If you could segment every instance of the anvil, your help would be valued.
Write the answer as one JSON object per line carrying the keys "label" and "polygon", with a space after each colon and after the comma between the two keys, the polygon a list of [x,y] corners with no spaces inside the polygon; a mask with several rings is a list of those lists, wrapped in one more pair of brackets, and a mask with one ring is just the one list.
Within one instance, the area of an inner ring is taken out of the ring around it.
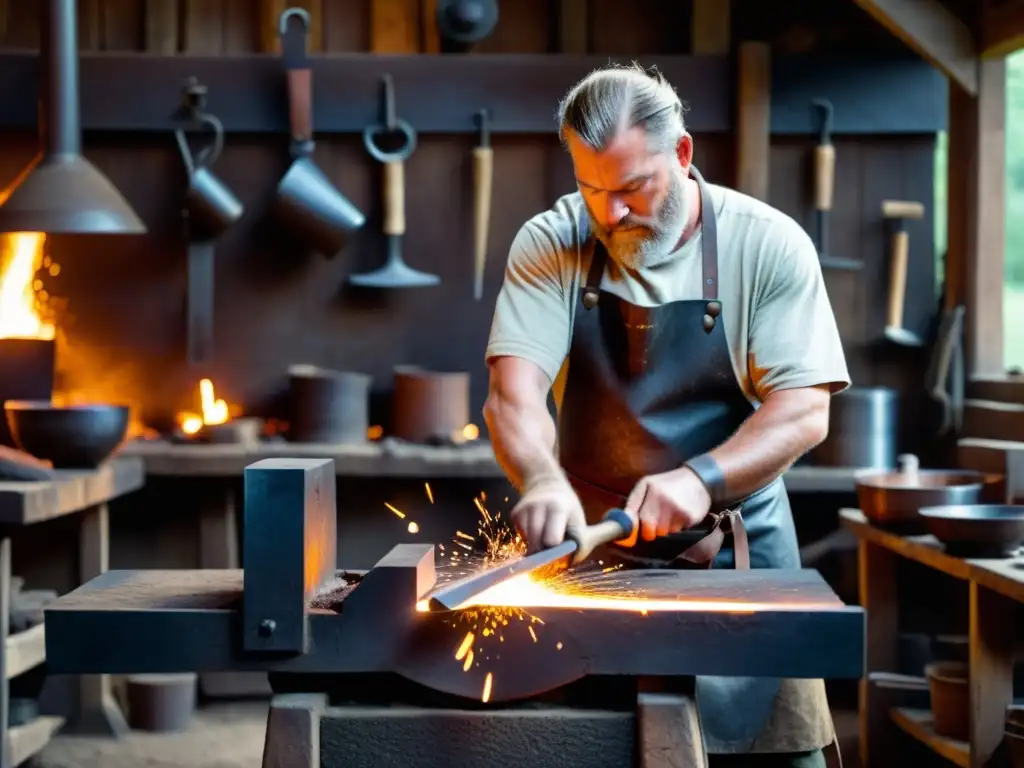
{"label": "anvil", "polygon": [[[596,607],[518,606],[442,611],[425,610],[425,600],[438,584],[433,544],[398,545],[366,573],[338,570],[336,560],[335,469],[330,459],[269,459],[245,468],[244,570],[125,570],[108,572],[53,602],[45,611],[48,671],[68,674],[251,670],[321,674],[393,673],[433,689],[471,699],[495,702],[523,699],[590,675],[661,677],[706,675],[802,678],[860,678],[864,670],[864,610],[844,605],[815,570],[693,571],[622,571],[608,576],[629,584],[630,599]],[[643,613],[628,602],[641,599],[659,601]],[[458,653],[471,631],[470,648]]]}

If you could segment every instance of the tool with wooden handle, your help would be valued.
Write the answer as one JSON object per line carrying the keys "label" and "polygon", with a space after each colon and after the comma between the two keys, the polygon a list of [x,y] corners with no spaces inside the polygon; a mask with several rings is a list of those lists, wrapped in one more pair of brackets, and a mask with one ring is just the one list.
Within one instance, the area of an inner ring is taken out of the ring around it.
{"label": "tool with wooden handle", "polygon": [[833,106],[827,99],[817,99],[812,102],[813,107],[820,112],[819,140],[814,153],[814,202],[817,221],[817,247],[821,268],[856,270],[863,267],[862,261],[832,256],[828,253],[829,243],[829,226],[834,197],[836,154],[831,138],[833,119]]}
{"label": "tool with wooden handle", "polygon": [[473,185],[474,227],[474,297],[478,302],[482,299],[492,194],[493,178],[493,150],[490,144],[489,115],[487,110],[480,110],[477,114],[479,129],[479,143],[473,150]]}
{"label": "tool with wooden handle", "polygon": [[428,596],[431,610],[457,610],[487,589],[517,575],[528,573],[541,574],[546,577],[555,574],[584,559],[600,546],[627,538],[633,531],[633,521],[623,509],[615,508],[608,511],[601,522],[587,527],[574,539],[568,539],[556,546],[525,557],[464,578],[442,587]]}
{"label": "tool with wooden handle", "polygon": [[902,346],[920,347],[923,343],[922,338],[903,327],[909,252],[909,234],[906,229],[906,221],[924,218],[924,203],[910,201],[884,200],[882,204],[882,212],[884,219],[896,223],[891,243],[891,255],[885,336],[889,341]]}
{"label": "tool with wooden handle", "polygon": [[[411,124],[396,117],[393,81],[390,75],[382,77],[382,124],[368,126],[363,133],[364,145],[370,155],[384,165],[383,194],[384,213],[383,230],[387,240],[387,259],[384,266],[370,272],[349,276],[349,282],[355,286],[389,289],[435,286],[441,281],[438,276],[413,269],[406,264],[402,255],[402,246],[406,228],[405,215],[405,188],[404,163],[416,147],[416,136]],[[380,148],[379,139],[386,135],[399,136],[402,141],[400,148],[388,152]]]}

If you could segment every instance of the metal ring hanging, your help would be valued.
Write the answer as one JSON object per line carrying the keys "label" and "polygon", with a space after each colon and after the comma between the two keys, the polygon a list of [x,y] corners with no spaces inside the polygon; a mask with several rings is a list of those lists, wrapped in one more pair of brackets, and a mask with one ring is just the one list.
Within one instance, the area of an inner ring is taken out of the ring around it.
{"label": "metal ring hanging", "polygon": [[213,115],[203,112],[197,112],[192,122],[197,129],[203,133],[208,128],[212,133],[212,142],[193,155],[189,145],[185,128],[179,127],[174,130],[175,136],[183,162],[189,175],[194,174],[197,170],[210,167],[219,157],[223,149],[224,141],[224,130],[221,121]]}
{"label": "metal ring hanging", "polygon": [[286,34],[290,20],[294,17],[300,18],[307,32],[311,26],[311,18],[309,12],[302,8],[293,7],[283,11],[279,19],[279,34],[283,36]]}
{"label": "metal ring hanging", "polygon": [[[363,136],[364,145],[368,153],[378,161],[384,163],[403,161],[411,155],[416,146],[416,133],[408,122],[397,118],[396,111],[393,81],[390,75],[383,75],[382,80],[382,124],[368,126],[364,129]],[[403,136],[403,143],[398,149],[386,152],[379,147],[377,141],[380,137],[397,134]]]}

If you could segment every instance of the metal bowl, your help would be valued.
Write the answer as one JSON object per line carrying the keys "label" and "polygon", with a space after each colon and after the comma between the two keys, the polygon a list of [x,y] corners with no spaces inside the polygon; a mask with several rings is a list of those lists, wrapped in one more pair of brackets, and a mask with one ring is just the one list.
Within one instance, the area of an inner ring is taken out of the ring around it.
{"label": "metal bowl", "polygon": [[55,468],[95,468],[108,458],[124,440],[128,429],[130,409],[126,406],[96,404],[92,405],[55,406],[45,401],[7,401],[4,406],[8,426],[18,448],[38,458],[50,461]]}
{"label": "metal bowl", "polygon": [[863,470],[855,474],[855,484],[860,508],[867,519],[877,526],[905,534],[925,533],[927,529],[918,511],[925,507],[998,503],[1005,501],[1005,480],[1004,476],[963,469],[919,469],[915,456],[900,456],[900,468],[898,472]]}
{"label": "metal bowl", "polygon": [[970,557],[1007,557],[1024,544],[1024,505],[953,505],[922,508],[919,512],[929,532],[946,545],[947,553]]}

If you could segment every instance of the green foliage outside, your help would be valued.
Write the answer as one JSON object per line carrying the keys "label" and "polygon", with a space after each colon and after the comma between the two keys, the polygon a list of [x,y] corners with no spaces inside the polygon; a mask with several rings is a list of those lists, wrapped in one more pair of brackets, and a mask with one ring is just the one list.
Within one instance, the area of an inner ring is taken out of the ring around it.
{"label": "green foliage outside", "polygon": [[[1007,77],[1006,143],[1006,191],[1007,195],[1004,312],[1005,366],[1024,367],[1024,50],[1008,58]],[[936,157],[935,236],[938,278],[941,283],[941,262],[946,246],[946,181],[947,137],[944,133],[939,136]]]}

